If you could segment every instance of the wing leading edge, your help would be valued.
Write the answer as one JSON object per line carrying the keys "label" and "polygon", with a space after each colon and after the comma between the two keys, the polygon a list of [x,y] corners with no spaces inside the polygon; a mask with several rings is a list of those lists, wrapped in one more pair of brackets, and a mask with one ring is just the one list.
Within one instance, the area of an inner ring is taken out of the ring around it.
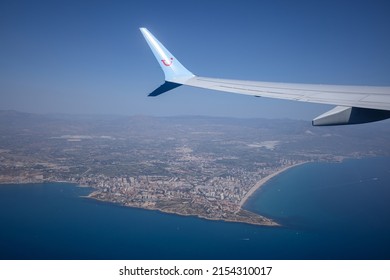
{"label": "wing leading edge", "polygon": [[313,120],[313,125],[337,125],[365,123],[382,120],[390,118],[390,87],[354,86],[330,85],[300,84],[263,82],[211,78],[196,76],[183,66],[151,33],[145,27],[140,29],[161,67],[165,75],[165,83],[155,90],[148,96],[156,96],[179,86],[184,85],[207,89],[249,95],[259,97],[264,97],[316,103],[336,105],[337,107],[321,115]]}

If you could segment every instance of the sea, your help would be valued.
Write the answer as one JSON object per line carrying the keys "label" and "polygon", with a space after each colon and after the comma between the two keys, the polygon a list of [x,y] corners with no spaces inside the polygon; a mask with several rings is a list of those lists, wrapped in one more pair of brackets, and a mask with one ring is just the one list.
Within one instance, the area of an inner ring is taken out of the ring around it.
{"label": "sea", "polygon": [[282,227],[269,227],[220,221],[214,221],[116,205],[86,198],[91,189],[63,183],[0,185],[0,259],[53,259],[57,260],[104,259],[128,260],[173,259],[185,260],[202,259],[242,260],[263,259],[315,259],[330,260],[351,259],[390,259],[390,157],[345,160],[341,163],[310,163],[295,167],[273,178],[254,194],[245,205],[246,209],[272,218],[280,223]]}

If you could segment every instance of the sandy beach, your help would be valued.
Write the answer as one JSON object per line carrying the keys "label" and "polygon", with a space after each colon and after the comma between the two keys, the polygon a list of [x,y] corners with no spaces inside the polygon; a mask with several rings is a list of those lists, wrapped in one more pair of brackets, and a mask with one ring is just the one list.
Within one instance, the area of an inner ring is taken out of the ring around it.
{"label": "sandy beach", "polygon": [[239,204],[240,208],[241,208],[253,193],[260,188],[267,182],[274,177],[284,172],[289,169],[305,163],[308,163],[306,162],[302,162],[300,163],[299,163],[287,166],[263,178],[256,183],[248,192],[242,199]]}

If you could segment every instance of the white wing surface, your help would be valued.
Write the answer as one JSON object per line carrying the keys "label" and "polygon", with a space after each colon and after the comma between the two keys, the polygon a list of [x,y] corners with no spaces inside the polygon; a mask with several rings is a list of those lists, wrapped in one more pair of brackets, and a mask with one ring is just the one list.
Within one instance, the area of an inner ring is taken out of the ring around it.
{"label": "white wing surface", "polygon": [[148,96],[156,96],[181,85],[184,85],[214,90],[235,93],[255,96],[325,104],[337,105],[337,107],[313,120],[313,125],[331,125],[354,124],[371,122],[390,118],[390,87],[354,86],[281,83],[249,81],[240,80],[220,79],[196,76],[183,66],[151,33],[145,28],[140,28],[141,31],[165,74],[165,83]]}

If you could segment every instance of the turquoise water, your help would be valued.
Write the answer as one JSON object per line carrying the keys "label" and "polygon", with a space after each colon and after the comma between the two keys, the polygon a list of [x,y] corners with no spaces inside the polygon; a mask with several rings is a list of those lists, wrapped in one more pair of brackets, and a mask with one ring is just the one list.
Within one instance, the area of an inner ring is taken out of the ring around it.
{"label": "turquoise water", "polygon": [[247,209],[272,217],[284,225],[279,228],[272,228],[178,216],[140,209],[127,208],[108,203],[104,203],[80,197],[91,190],[67,184],[0,185],[0,259],[390,259],[390,158],[372,158],[360,160],[348,160],[340,164],[312,163],[296,167],[274,178],[259,190],[246,204]]}

